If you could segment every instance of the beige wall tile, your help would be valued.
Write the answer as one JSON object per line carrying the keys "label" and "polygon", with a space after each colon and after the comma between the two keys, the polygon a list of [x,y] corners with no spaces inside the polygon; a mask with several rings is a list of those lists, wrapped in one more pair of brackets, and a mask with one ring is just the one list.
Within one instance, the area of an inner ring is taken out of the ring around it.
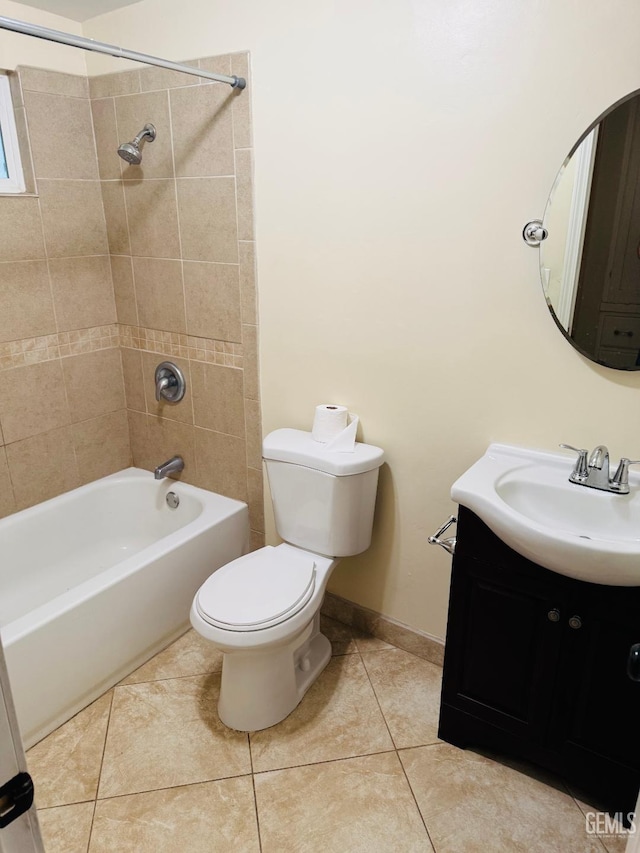
{"label": "beige wall tile", "polygon": [[146,470],[152,471],[159,465],[176,455],[182,456],[184,463],[184,470],[177,475],[171,475],[172,479],[195,484],[196,472],[193,426],[175,421],[132,411],[128,411],[131,447],[134,466]]}
{"label": "beige wall tile", "polygon": [[[200,85],[202,79],[192,75],[153,66],[145,66],[140,69],[141,92],[145,92],[159,90],[165,90],[185,86],[195,86]],[[198,67],[197,60],[188,60],[183,62],[176,60],[182,64],[191,65],[196,68]]]}
{"label": "beige wall tile", "polygon": [[181,261],[153,258],[137,258],[133,259],[133,266],[137,311],[140,325],[147,328],[183,333],[187,331],[185,319],[185,302]]}
{"label": "beige wall tile", "polygon": [[220,178],[182,179],[177,180],[178,204],[183,257],[190,260],[207,261],[215,261],[223,263],[237,263],[238,259],[235,184],[233,178]]}
{"label": "beige wall tile", "polygon": [[172,90],[170,94],[172,127],[176,175],[182,177],[191,177],[234,174],[232,107],[234,96],[233,89],[223,84],[212,84]]}
{"label": "beige wall tile", "polygon": [[60,359],[3,371],[3,394],[0,400],[0,418],[4,439],[7,444],[58,428],[70,423],[70,414],[64,390],[64,383]]}
{"label": "beige wall tile", "polygon": [[147,409],[148,413],[167,419],[179,421],[185,423],[193,423],[192,387],[189,360],[171,356],[169,360],[176,364],[183,373],[186,381],[186,392],[184,398],[179,403],[171,403],[165,400],[157,402],[155,398],[155,370],[158,364],[168,359],[159,353],[154,353],[143,351],[142,358],[143,378]]}
{"label": "beige wall tile", "polygon": [[32,91],[56,95],[63,95],[76,98],[85,98],[89,96],[88,81],[85,76],[53,71],[29,66],[21,66],[17,69],[20,75],[23,92]]}
{"label": "beige wall tile", "polygon": [[255,243],[242,241],[239,245],[239,274],[241,309],[241,319],[243,323],[256,325],[258,321],[257,296],[255,264]]}
{"label": "beige wall tile", "polygon": [[14,71],[8,71],[7,75],[9,82],[12,102],[15,107],[23,107],[23,96],[19,70]]}
{"label": "beige wall tile", "polygon": [[248,500],[251,529],[263,533],[265,532],[264,502],[263,479],[262,470],[258,470],[253,468],[248,468],[247,474],[248,488]]}
{"label": "beige wall tile", "polygon": [[174,180],[148,180],[138,183],[125,181],[125,195],[132,255],[137,256],[163,258],[180,258],[180,249]]}
{"label": "beige wall tile", "polygon": [[238,219],[238,240],[254,241],[253,202],[253,154],[251,149],[244,149],[235,151],[236,163],[237,215]]}
{"label": "beige wall tile", "polygon": [[75,488],[80,484],[70,427],[65,427],[36,435],[7,445],[6,450],[17,510],[31,506]]}
{"label": "beige wall tile", "polygon": [[115,323],[117,319],[111,273],[111,268],[108,254],[87,257],[52,259],[49,264],[57,323],[59,331],[74,330]]}
{"label": "beige wall tile", "polygon": [[131,251],[124,191],[124,187],[122,181],[102,181],[101,186],[101,193],[103,202],[109,251],[113,254],[131,255]]}
{"label": "beige wall tile", "polygon": [[0,304],[3,308],[0,312],[0,341],[17,340],[37,336],[56,333],[56,319],[54,314],[49,277],[46,261],[26,261],[13,263],[0,263]]}
{"label": "beige wall tile", "polygon": [[247,447],[247,463],[249,467],[256,469],[262,469],[262,445],[261,412],[259,401],[245,398],[244,404],[245,408],[245,423]]}
{"label": "beige wall tile", "polygon": [[146,140],[141,143],[142,161],[141,165],[131,165],[118,157],[123,179],[140,181],[141,179],[174,177],[171,137],[171,128],[168,95],[166,91],[161,91],[115,98],[117,126],[119,143],[130,141],[141,131],[145,124],[152,123],[156,129],[156,138],[151,142]]}
{"label": "beige wall tile", "polygon": [[245,432],[243,390],[243,376],[241,370],[202,362],[192,361],[190,365],[195,425],[219,432],[244,438]]}
{"label": "beige wall tile", "polygon": [[27,126],[26,111],[22,106],[14,110],[19,149],[26,193],[35,193],[37,191],[33,166]]}
{"label": "beige wall tile", "polygon": [[184,293],[186,305],[187,333],[191,335],[233,342],[242,342],[239,270],[237,265],[199,262],[184,262]]}
{"label": "beige wall tile", "polygon": [[244,90],[234,90],[233,109],[233,122],[234,144],[235,148],[245,148],[252,147],[251,106],[251,89],[249,56],[246,52],[231,55],[231,74],[243,78],[248,82]]}
{"label": "beige wall tile", "polygon": [[247,501],[246,451],[245,440],[196,427],[195,432],[197,467],[197,485],[223,495],[243,501]]}
{"label": "beige wall tile", "polygon": [[13,487],[10,476],[9,471],[6,454],[6,450],[3,445],[0,449],[0,518],[15,512],[16,508]]}
{"label": "beige wall tile", "polygon": [[42,223],[38,199],[26,197],[0,197],[0,233],[2,237],[0,241],[0,261],[27,260],[45,258],[45,252]]}
{"label": "beige wall tile", "polygon": [[98,162],[99,176],[102,180],[119,179],[121,174],[120,164],[121,160],[117,154],[117,148],[120,143],[117,132],[115,106],[114,98],[104,98],[91,101],[91,107]]}
{"label": "beige wall tile", "polygon": [[260,395],[258,367],[258,330],[257,326],[249,325],[243,325],[242,329],[245,367],[244,370],[244,392],[246,398],[251,399],[258,400]]}
{"label": "beige wall tile", "polygon": [[123,72],[118,72],[90,77],[89,80],[90,98],[94,99],[135,93],[140,91],[140,72],[138,68],[134,68]]}
{"label": "beige wall tile", "polygon": [[124,382],[119,348],[111,348],[82,354],[62,359],[64,379],[72,420],[75,423],[102,415],[125,407]]}
{"label": "beige wall tile", "polygon": [[98,178],[97,164],[90,104],[88,99],[68,97],[25,91],[24,96],[36,178],[85,179],[89,180]]}
{"label": "beige wall tile", "polygon": [[127,414],[125,408],[117,411],[72,425],[72,433],[81,484],[87,483],[129,467],[131,463],[131,452]]}
{"label": "beige wall tile", "polygon": [[[225,54],[217,56],[203,57],[198,60],[198,65],[200,69],[212,72],[218,74],[231,75],[231,54]],[[220,86],[225,84],[216,84]]]}
{"label": "beige wall tile", "polygon": [[141,351],[125,347],[120,349],[122,360],[126,405],[128,409],[132,409],[141,412],[146,412]]}
{"label": "beige wall tile", "polygon": [[133,273],[132,258],[128,256],[111,255],[111,268],[117,316],[118,322],[127,325],[137,326],[139,322],[137,311]]}
{"label": "beige wall tile", "polygon": [[148,792],[98,801],[91,837],[91,853],[112,853],[116,850],[134,850],[138,853],[185,853],[208,853],[233,849],[239,853],[259,853],[260,849],[254,803],[252,782],[248,776]]}
{"label": "beige wall tile", "polygon": [[39,189],[46,245],[49,257],[67,257],[107,253],[106,227],[99,181],[75,180],[39,180]]}

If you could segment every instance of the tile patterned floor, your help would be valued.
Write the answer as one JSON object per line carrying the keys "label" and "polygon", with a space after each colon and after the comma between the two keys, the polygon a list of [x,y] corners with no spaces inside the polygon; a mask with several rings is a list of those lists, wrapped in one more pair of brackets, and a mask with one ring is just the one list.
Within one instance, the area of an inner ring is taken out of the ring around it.
{"label": "tile patterned floor", "polygon": [[228,730],[217,720],[216,709],[222,657],[192,630],[29,751],[28,763],[36,784],[36,801],[47,853],[293,853],[475,853],[556,853],[624,853],[623,837],[597,837],[586,832],[585,814],[591,808],[553,780],[530,770],[437,741],[440,668],[374,638],[357,635],[344,625],[323,617],[323,629],[332,642],[334,657],[295,712],[275,727],[249,735]]}

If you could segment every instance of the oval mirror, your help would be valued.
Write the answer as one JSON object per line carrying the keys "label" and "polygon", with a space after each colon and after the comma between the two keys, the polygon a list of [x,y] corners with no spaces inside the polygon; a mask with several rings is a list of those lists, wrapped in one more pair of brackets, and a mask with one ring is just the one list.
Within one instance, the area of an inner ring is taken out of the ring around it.
{"label": "oval mirror", "polygon": [[602,365],[623,370],[640,370],[640,91],[616,104],[589,130],[564,163],[554,183],[542,222],[549,235],[540,245],[541,278],[544,292],[551,314],[565,336],[583,355]]}

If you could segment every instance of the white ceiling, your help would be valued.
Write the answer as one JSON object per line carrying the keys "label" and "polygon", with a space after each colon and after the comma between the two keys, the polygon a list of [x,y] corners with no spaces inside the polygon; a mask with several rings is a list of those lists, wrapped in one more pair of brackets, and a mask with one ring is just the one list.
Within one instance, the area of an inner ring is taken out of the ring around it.
{"label": "white ceiling", "polygon": [[139,0],[17,0],[18,3],[59,15],[76,21],[82,22],[101,14],[139,2]]}

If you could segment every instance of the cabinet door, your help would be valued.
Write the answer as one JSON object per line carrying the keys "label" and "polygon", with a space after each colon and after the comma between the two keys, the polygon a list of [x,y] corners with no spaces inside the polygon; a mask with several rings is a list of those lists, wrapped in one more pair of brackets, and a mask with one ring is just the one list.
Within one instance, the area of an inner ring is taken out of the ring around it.
{"label": "cabinet door", "polygon": [[640,590],[636,588],[582,586],[572,601],[574,628],[567,621],[563,654],[559,667],[559,697],[554,731],[558,741],[557,746],[569,765],[597,779],[606,777],[607,783],[628,791],[629,800],[634,801],[640,781],[640,683],[629,678],[627,667],[631,647],[640,642]]}
{"label": "cabinet door", "polygon": [[[562,621],[551,621],[566,610],[561,593],[556,593],[545,574],[521,573],[514,568],[484,562],[456,553],[453,570],[442,696],[444,703],[525,740],[540,740],[549,718],[562,629]],[[463,733],[458,740],[464,741]]]}

